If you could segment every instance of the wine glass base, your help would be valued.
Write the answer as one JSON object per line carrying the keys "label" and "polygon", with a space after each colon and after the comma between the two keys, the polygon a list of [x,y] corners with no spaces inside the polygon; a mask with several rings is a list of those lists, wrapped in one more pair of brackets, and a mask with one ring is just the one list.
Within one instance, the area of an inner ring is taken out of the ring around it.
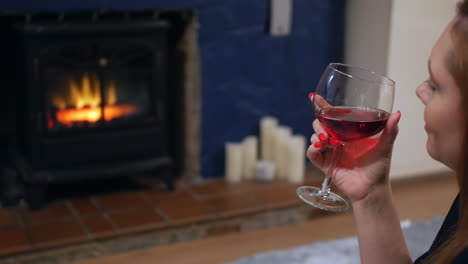
{"label": "wine glass base", "polygon": [[320,188],[308,186],[304,186],[297,188],[296,193],[302,200],[308,204],[326,211],[337,212],[344,212],[349,210],[349,205],[347,201],[340,196],[332,192],[325,196],[320,193]]}

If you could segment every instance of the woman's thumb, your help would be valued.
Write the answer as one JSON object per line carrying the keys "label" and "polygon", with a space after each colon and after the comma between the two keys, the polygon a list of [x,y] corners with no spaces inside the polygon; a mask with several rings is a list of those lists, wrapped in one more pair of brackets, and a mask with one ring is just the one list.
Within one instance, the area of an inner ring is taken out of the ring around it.
{"label": "woman's thumb", "polygon": [[398,111],[389,116],[386,125],[382,134],[380,144],[382,144],[385,146],[391,146],[395,140],[398,133],[398,124],[401,117],[401,113],[402,112]]}

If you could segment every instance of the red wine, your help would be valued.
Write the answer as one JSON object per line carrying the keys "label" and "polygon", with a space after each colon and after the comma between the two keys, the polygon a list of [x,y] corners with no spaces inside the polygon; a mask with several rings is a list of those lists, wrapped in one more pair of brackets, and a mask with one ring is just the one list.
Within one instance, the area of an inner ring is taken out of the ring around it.
{"label": "red wine", "polygon": [[316,113],[317,117],[327,132],[327,133],[336,138],[343,141],[350,141],[364,138],[372,136],[380,132],[384,128],[389,115],[386,111],[370,108],[348,107],[331,107],[329,108],[322,108]]}

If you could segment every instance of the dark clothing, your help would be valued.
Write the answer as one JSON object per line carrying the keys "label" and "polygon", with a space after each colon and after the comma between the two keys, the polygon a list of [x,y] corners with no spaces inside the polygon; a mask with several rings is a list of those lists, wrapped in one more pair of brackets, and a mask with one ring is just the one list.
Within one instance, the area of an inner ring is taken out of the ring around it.
{"label": "dark clothing", "polygon": [[[457,224],[459,212],[459,196],[457,196],[450,209],[436,237],[428,252],[419,257],[414,263],[416,264],[420,264],[426,257],[432,253],[446,241],[455,230]],[[468,263],[468,248],[465,248],[457,258],[451,263],[456,264]]]}

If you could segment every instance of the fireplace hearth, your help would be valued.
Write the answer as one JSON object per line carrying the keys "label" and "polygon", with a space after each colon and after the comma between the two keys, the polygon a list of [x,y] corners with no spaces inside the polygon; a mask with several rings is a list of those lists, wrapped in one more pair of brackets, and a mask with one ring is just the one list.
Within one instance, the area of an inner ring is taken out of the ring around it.
{"label": "fireplace hearth", "polygon": [[6,122],[11,128],[4,134],[8,147],[7,171],[2,178],[3,190],[22,190],[9,195],[3,193],[4,200],[13,202],[24,195],[31,209],[38,208],[43,204],[48,185],[57,182],[129,176],[144,172],[152,172],[164,181],[170,190],[174,188],[173,182],[178,174],[180,159],[181,114],[174,113],[178,92],[174,78],[181,69],[174,61],[178,61],[174,43],[180,39],[181,25],[185,23],[183,13],[152,11],[139,12],[94,12],[43,14],[16,14],[2,17],[10,22],[1,24],[11,37],[6,62],[9,66],[2,65],[8,71],[7,84],[15,88],[9,90],[10,109]]}

